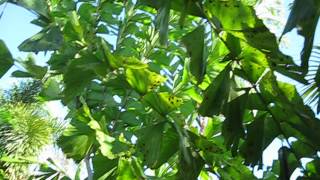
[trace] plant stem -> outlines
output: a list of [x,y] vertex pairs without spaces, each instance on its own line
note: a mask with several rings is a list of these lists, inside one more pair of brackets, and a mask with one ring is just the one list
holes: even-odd
[[88,153],[85,158],[84,161],[86,165],[87,174],[88,174],[87,180],[93,180],[93,174],[90,163],[90,153]]

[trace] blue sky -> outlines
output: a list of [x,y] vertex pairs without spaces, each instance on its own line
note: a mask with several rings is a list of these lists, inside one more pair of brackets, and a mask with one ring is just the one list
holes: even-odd
[[[4,40],[6,44],[11,52],[14,58],[22,57],[21,58],[26,57],[27,53],[20,52],[17,47],[26,39],[27,39],[42,29],[29,23],[36,17],[31,13],[22,8],[9,4],[5,7],[5,11],[0,21],[0,39]],[[289,46],[285,48],[281,48],[283,52],[291,56],[296,60],[299,59],[300,53],[303,43],[303,38],[297,35],[295,29],[286,36],[289,42]],[[277,151],[281,144],[280,142],[276,142],[268,148],[264,154],[264,161],[269,165],[271,164],[273,159],[277,158]],[[11,73],[19,67],[15,66],[0,80],[0,89],[5,89],[9,88],[11,84],[18,80],[9,77]],[[48,60],[48,56],[45,56],[42,52],[37,55],[38,64],[44,64]],[[317,32],[315,39],[315,44],[320,45],[320,25],[318,24]],[[288,10],[288,5],[291,0],[286,0],[285,3]],[[0,13],[2,12],[5,6],[1,4],[0,9]],[[289,11],[286,9],[286,16],[288,16]]]

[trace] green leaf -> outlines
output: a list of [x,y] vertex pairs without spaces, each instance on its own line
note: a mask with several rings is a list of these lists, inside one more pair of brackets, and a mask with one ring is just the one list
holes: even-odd
[[308,178],[309,177],[313,177],[311,178],[316,179],[320,178],[320,159],[318,158],[317,158],[312,161],[308,163],[307,162],[306,169],[307,171],[305,172]]
[[170,125],[165,122],[161,122],[156,124],[142,128],[137,133],[139,136],[138,142],[138,146],[141,150],[144,155],[144,163],[150,168],[154,169],[158,168],[163,164],[168,161],[168,160],[178,149],[179,140],[176,132]]
[[81,164],[79,164],[76,171],[75,175],[74,180],[81,180],[81,173],[83,170],[81,169],[83,169]]
[[93,178],[99,180],[106,180],[114,178],[119,159],[115,159],[111,160],[99,153],[93,157],[92,162],[94,171]]
[[48,67],[44,67],[37,65],[36,65],[35,61],[34,56],[30,55],[28,55],[27,59],[22,61],[18,61],[23,67],[26,71],[27,72],[20,71],[16,71],[12,73],[13,76],[18,77],[32,77],[36,79],[43,79],[43,78],[46,74],[48,69],[46,68]]
[[11,54],[5,44],[4,41],[0,40],[0,58],[1,56],[0,63],[0,78],[10,69],[13,64],[13,59]]
[[49,19],[49,7],[47,3],[47,1],[39,0],[40,1],[26,0],[20,0],[18,1],[12,0],[7,1],[16,4],[34,12],[38,13],[38,14],[43,16]]
[[63,134],[58,140],[58,144],[60,148],[61,148],[68,158],[72,158],[76,161],[78,162],[80,161],[86,156],[94,142],[95,138],[94,131],[85,123],[81,121],[74,119],[72,119],[70,124],[67,128],[63,133]]
[[100,123],[93,118],[90,112],[90,108],[86,105],[84,101],[83,102],[84,106],[83,106],[85,111],[87,115],[91,120],[88,124],[89,125],[91,129],[95,130],[96,139],[98,142],[100,146],[99,148],[102,155],[105,156],[110,159],[115,159],[120,156],[125,154],[129,150],[130,146],[128,144],[121,141],[117,138],[110,136],[106,131],[106,127],[102,125],[105,123]]
[[[183,12],[186,11],[186,13],[190,15],[202,17],[205,17],[202,10],[198,5],[202,3],[201,2],[200,0],[194,0],[190,2],[189,0],[176,0],[174,1],[170,1],[170,7],[174,10],[178,11]],[[140,0],[139,2],[145,5],[151,6],[152,7],[158,9],[161,7],[162,3],[161,1],[155,0]],[[187,12],[184,6],[189,3],[190,3],[189,8],[188,6]]]
[[221,179],[232,179],[235,177],[237,177],[237,179],[242,180],[253,179],[253,180],[257,179],[253,174],[249,168],[247,166],[243,165],[241,159],[237,158],[234,157],[231,161],[228,161],[228,165],[218,169],[218,173],[220,174]]
[[256,82],[264,72],[266,68],[267,66],[268,68],[268,63],[266,58],[264,54],[253,48],[249,46],[245,46],[245,44],[242,48],[242,54],[241,58],[242,58],[241,62],[242,68],[245,73],[246,76],[250,82]]
[[90,24],[94,25],[95,21],[95,17],[96,18],[94,14],[97,11],[95,6],[94,6],[90,3],[85,3],[81,4],[81,5],[78,10],[78,14],[80,15],[80,20],[84,21]]
[[204,165],[204,161],[201,157],[197,152],[193,151],[189,148],[185,149],[187,150],[180,150],[182,151],[179,158],[178,170],[177,175],[178,175],[177,179],[197,179]]
[[167,45],[168,35],[169,24],[170,12],[170,0],[163,0],[161,1],[160,2],[160,7],[158,10],[158,14],[157,14],[155,22],[156,22],[156,27],[159,31],[160,44],[165,46]]
[[20,78],[24,78],[33,77],[31,73],[30,75],[30,73],[18,70],[16,71],[15,71],[10,75],[13,77]]
[[62,34],[59,27],[57,26],[51,26],[53,27],[48,27],[44,29],[35,35],[28,39],[22,42],[18,47],[20,51],[28,52],[32,52],[49,51],[58,50],[62,46],[63,40]]
[[147,68],[148,66],[148,65],[142,62],[138,59],[134,57],[116,56],[110,57],[113,55],[109,54],[108,57],[108,59],[113,68],[119,68],[121,67],[133,69],[140,69]]
[[54,79],[55,78],[51,78],[47,80],[42,87],[42,89],[38,96],[40,96],[42,100],[48,101],[55,100],[59,100],[61,97],[62,90],[61,90],[59,82]]
[[244,115],[247,98],[248,94],[246,93],[236,98],[227,104],[226,105],[226,109],[224,114],[226,118],[223,123],[222,130],[222,136],[223,134],[225,140],[225,144],[227,148],[232,150],[232,155],[235,155],[237,152],[240,138],[244,137],[245,134],[244,129],[242,124],[243,122]]
[[131,159],[121,158],[120,157],[118,165],[117,178],[115,179],[119,180],[123,180],[128,179],[133,180],[137,180],[141,177],[137,177],[133,170],[132,164],[132,160]]
[[206,66],[206,61],[207,57],[205,41],[205,27],[203,26],[199,26],[194,30],[186,35],[182,38],[182,41],[186,47],[188,53],[191,58],[190,63],[190,71],[193,76],[195,76],[198,83],[199,84],[202,82],[205,74]]
[[229,31],[230,30],[239,30],[251,28],[255,27],[262,23],[262,21],[258,19],[252,6],[241,1],[234,0],[228,1],[212,0],[210,1],[206,1],[205,5],[204,3],[204,8],[206,12],[208,17],[212,20],[212,19],[217,18],[220,22],[222,26],[223,30]]
[[298,157],[299,159],[305,157],[312,157],[317,153],[315,149],[306,143],[305,143],[302,141],[296,141],[292,143],[291,146],[293,150]]
[[229,76],[230,72],[230,68],[226,67],[212,82],[209,87],[205,91],[203,100],[198,110],[201,115],[205,116],[209,116],[216,115],[220,113],[223,106],[227,100],[229,94],[230,82],[230,78]]
[[[301,72],[301,68],[298,67],[294,62],[291,57],[285,55],[279,50],[279,46],[275,35],[270,32],[262,23],[259,27],[252,28],[239,31],[230,31],[230,34],[242,40],[243,47],[243,53],[251,52],[252,56],[243,56],[243,58],[256,59],[260,61],[254,60],[255,62],[259,62],[261,71],[263,71],[265,66],[269,64],[272,69],[295,80],[304,84],[308,83],[303,77]],[[257,69],[260,67],[256,67],[252,69]],[[248,49],[248,44],[250,46]]]
[[108,66],[103,62],[93,55],[87,54],[77,59],[73,59],[70,64],[69,64],[65,73],[64,72],[64,77],[65,89],[63,90],[64,98],[64,102],[68,102],[74,98],[82,93],[85,87],[87,87],[91,81],[92,80],[96,77],[96,72],[94,71],[99,71],[100,68],[102,68],[104,72],[106,70]]
[[259,113],[258,117],[255,117],[254,121],[248,125],[246,138],[244,144],[241,145],[240,150],[241,153],[244,158],[247,165],[251,165],[253,166],[259,164],[257,163],[262,163],[262,155],[264,148],[264,138],[265,120],[266,114],[265,114],[260,115]]

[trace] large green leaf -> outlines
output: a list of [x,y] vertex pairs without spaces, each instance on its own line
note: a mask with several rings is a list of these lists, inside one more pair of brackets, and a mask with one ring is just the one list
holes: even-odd
[[[248,51],[256,55],[248,56],[254,59],[258,59],[260,62],[264,61],[264,66],[269,64],[270,68],[299,82],[306,84],[307,82],[302,75],[301,68],[296,65],[293,61],[291,57],[285,55],[279,50],[279,46],[275,35],[270,32],[263,24],[259,24],[259,27],[252,28],[238,31],[229,31],[229,33],[246,43],[242,43],[244,48],[242,49],[243,53],[248,53]],[[265,69],[256,65],[253,69],[261,69],[260,72]],[[252,46],[249,49],[248,46]],[[261,62],[260,64],[261,67]]]
[[93,130],[85,123],[81,121],[74,119],[72,119],[70,124],[64,131],[62,136],[58,139],[58,143],[59,147],[63,150],[67,157],[72,158],[76,161],[78,162],[80,161],[86,156],[93,144],[95,139],[95,135]]
[[133,180],[138,180],[144,177],[140,177],[135,173],[134,168],[132,164],[134,163],[132,159],[120,158],[122,159],[119,159],[117,174],[117,180],[124,180],[128,179]]
[[197,179],[204,165],[204,161],[198,153],[194,151],[189,148],[185,148],[187,149],[181,149],[179,160],[181,160],[179,162],[177,175],[177,179]]
[[199,84],[202,82],[205,74],[207,54],[205,42],[205,27],[203,26],[199,26],[194,30],[183,37],[182,41],[186,47],[188,53],[191,58],[190,63],[190,71],[193,76],[195,76],[198,83]]
[[246,93],[236,98],[227,104],[226,105],[225,116],[226,118],[223,123],[222,130],[222,136],[223,134],[225,140],[225,144],[228,149],[232,148],[232,155],[236,154],[238,147],[240,138],[244,137],[244,129],[242,124],[243,122],[245,108],[248,94]]
[[266,114],[262,114],[262,115],[259,114],[257,118],[256,116],[254,121],[248,125],[246,138],[245,142],[241,145],[240,151],[242,155],[245,159],[246,160],[246,164],[251,165],[257,165],[259,161],[261,164],[262,162],[262,156],[264,145],[264,138],[265,132],[264,134],[265,124],[265,120]]
[[211,19],[217,18],[220,22],[222,26],[223,30],[229,31],[230,30],[241,30],[251,28],[258,26],[262,23],[262,21],[258,19],[252,6],[252,5],[247,4],[243,2],[245,1],[232,0],[226,1],[214,0],[210,0],[212,1],[206,1],[204,8],[206,12],[208,17]]
[[267,67],[268,67],[268,63],[265,55],[257,50],[257,49],[251,47],[247,45],[243,44],[242,48],[242,52],[240,58],[242,59],[241,61],[242,69],[244,72],[247,79],[251,82],[256,82],[264,72]]
[[32,11],[38,13],[36,14],[41,15],[47,18],[49,18],[49,7],[47,1],[41,0],[37,1],[31,0],[17,0],[19,1],[13,0],[12,0],[7,1],[18,5]]
[[159,40],[161,45],[167,45],[168,35],[169,24],[170,12],[170,0],[163,0],[161,1],[160,2],[160,8],[158,9],[158,13],[156,19],[156,26],[159,31]]
[[235,176],[238,180],[257,179],[253,174],[249,168],[242,164],[242,160],[239,158],[233,157],[235,158],[230,159],[226,159],[226,157],[225,156],[220,158],[224,159],[222,160],[227,162],[227,165],[223,166],[223,167],[218,169],[217,171],[222,179],[234,179]]
[[66,71],[64,74],[64,78],[65,88],[63,92],[64,94],[64,98],[65,102],[69,102],[73,98],[83,92],[84,88],[89,85],[90,81],[94,79],[97,75],[104,76],[106,75],[108,68],[109,67],[107,63],[99,59],[98,58],[98,57],[93,54],[87,54],[86,52],[79,58],[71,60],[71,62],[68,66]]
[[148,167],[153,169],[158,168],[164,163],[168,161],[168,160],[178,149],[179,140],[176,132],[170,125],[165,122],[161,122],[141,129],[137,132],[139,136],[138,142],[138,146],[141,150],[144,155],[144,162]]
[[103,116],[102,118],[99,122],[95,120],[91,114],[90,110],[86,103],[85,104],[84,99],[82,99],[83,108],[87,117],[91,120],[88,124],[91,129],[95,130],[95,133],[96,139],[100,146],[99,149],[102,155],[108,158],[109,159],[115,159],[120,156],[122,156],[127,152],[128,152],[130,147],[128,143],[123,141],[125,140],[120,141],[120,137],[118,138],[110,136],[110,135],[107,131],[105,126],[105,120]]
[[[316,133],[320,128],[320,124],[319,120],[315,118],[314,114],[311,109],[304,104],[302,99],[298,93],[293,85],[277,81],[271,71],[262,78],[260,85],[260,89],[262,97],[265,102],[273,102],[273,105],[269,109],[271,110],[273,118],[275,118],[281,126],[286,136],[293,136],[307,143],[312,147],[316,149],[320,149],[320,144],[316,140],[320,136]],[[269,106],[269,104],[265,104],[265,106]]]
[[103,180],[110,179],[114,178],[114,177],[118,163],[118,160],[120,159],[115,159],[111,160],[99,153],[100,154],[95,155],[92,161],[94,171],[93,178],[99,180]]
[[47,72],[47,67],[40,66],[35,63],[35,59],[34,56],[30,55],[25,59],[27,60],[18,61],[23,67],[26,71],[19,71],[19,70],[12,73],[12,76],[17,77],[32,77],[36,79],[43,79]]
[[48,27],[42,30],[38,33],[30,38],[22,42],[18,47],[20,51],[31,52],[49,51],[57,50],[61,48],[63,41],[63,39],[59,26],[51,26],[53,27]]
[[230,67],[228,66],[214,79],[210,85],[206,90],[204,96],[204,98],[199,108],[199,113],[204,116],[210,116],[215,115],[220,113],[223,106],[227,100],[228,99],[230,84],[230,76],[229,78],[230,71]]
[[13,59],[8,49],[5,44],[1,39],[0,42],[0,58],[1,56],[0,63],[0,78],[10,69],[13,64]]
[[39,92],[39,97],[43,100],[48,101],[55,100],[59,100],[61,97],[62,90],[61,89],[59,82],[53,78],[51,78],[47,80],[42,87],[42,89],[40,93]]

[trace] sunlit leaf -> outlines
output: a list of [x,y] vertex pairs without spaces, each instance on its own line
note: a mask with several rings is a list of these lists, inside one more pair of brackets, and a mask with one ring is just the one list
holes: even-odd
[[156,73],[152,72],[147,69],[134,69],[128,68],[126,71],[126,78],[129,84],[138,92],[142,94],[144,94],[152,90],[153,90],[166,80],[166,78]]
[[161,92],[159,93],[150,93],[146,94],[143,98],[144,103],[145,102],[154,109],[154,110],[163,115],[165,115],[177,108],[183,103],[182,98],[177,97],[166,92]]

